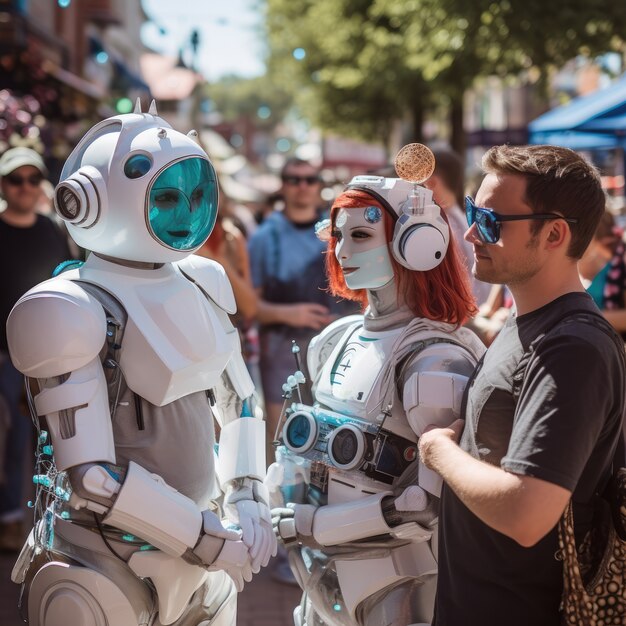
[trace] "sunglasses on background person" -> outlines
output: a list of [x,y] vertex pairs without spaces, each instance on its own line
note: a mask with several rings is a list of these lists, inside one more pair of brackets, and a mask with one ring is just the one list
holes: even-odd
[[309,176],[286,175],[282,177],[282,181],[286,184],[296,186],[303,182],[310,186],[314,185],[320,182],[320,177],[315,175]]
[[39,174],[35,174],[28,176],[23,176],[16,174],[12,173],[3,177],[10,185],[15,186],[22,186],[26,183],[33,187],[39,186],[43,180],[43,176]]
[[546,220],[563,219],[570,224],[575,224],[579,221],[575,218],[567,218],[561,215],[554,213],[539,214],[535,213],[519,215],[502,215],[495,212],[490,209],[478,207],[470,196],[466,196],[465,201],[465,210],[468,226],[471,227],[475,222],[480,239],[485,243],[494,244],[500,239],[500,226],[501,222],[528,220]]

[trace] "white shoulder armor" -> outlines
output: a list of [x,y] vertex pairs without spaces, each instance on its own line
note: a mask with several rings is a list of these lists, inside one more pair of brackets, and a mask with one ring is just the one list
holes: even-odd
[[320,334],[315,336],[309,344],[307,352],[307,367],[309,372],[310,380],[315,382],[318,373],[330,356],[335,347],[348,328],[353,325],[363,322],[363,315],[359,314],[354,314],[348,316],[342,317],[329,324]]
[[475,365],[475,360],[472,354],[458,346],[448,343],[438,343],[424,349],[411,365],[403,387],[403,404],[410,426],[419,437],[429,425],[447,427],[460,416],[461,405],[465,387]]
[[7,335],[9,351],[15,367],[26,376],[37,378],[50,378],[80,369],[96,357],[105,343],[106,335],[106,315],[100,303],[74,282],[58,277],[41,283],[22,296],[9,315],[7,323]]
[[175,264],[186,276],[196,284],[221,308],[229,314],[234,314],[237,309],[234,295],[231,284],[226,275],[224,268],[218,263],[212,260],[196,255],[191,255]]

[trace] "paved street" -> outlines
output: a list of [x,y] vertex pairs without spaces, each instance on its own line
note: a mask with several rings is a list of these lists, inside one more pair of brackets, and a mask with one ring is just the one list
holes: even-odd
[[[300,597],[300,591],[297,587],[278,584],[272,580],[265,569],[249,583],[239,597],[239,606],[237,626],[291,626],[293,622],[291,616],[294,607],[298,604]],[[19,587],[10,582],[9,577],[14,559],[12,555],[1,554],[0,559],[0,626],[19,626],[23,624],[18,615],[17,604],[19,593]]]

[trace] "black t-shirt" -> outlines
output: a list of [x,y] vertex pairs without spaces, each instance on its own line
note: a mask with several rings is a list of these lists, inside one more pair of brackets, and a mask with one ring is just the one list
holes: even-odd
[[6,323],[10,311],[19,298],[32,287],[51,277],[53,271],[58,264],[71,258],[66,238],[58,226],[48,217],[37,214],[37,221],[30,227],[17,227],[10,225],[0,218],[0,266],[1,270],[0,309],[0,350],[7,350]]
[[[582,309],[599,312],[591,298],[585,293],[570,293],[533,312],[509,320],[486,354],[484,361],[467,390],[466,423],[460,446],[473,456],[517,474],[534,476],[573,491],[574,515],[577,536],[582,536],[589,526],[592,510],[591,499],[609,473],[613,454],[620,436],[625,389],[625,374],[618,349],[608,335],[594,324],[577,321],[556,325],[569,312]],[[526,548],[484,524],[444,485],[440,523],[439,572],[435,626],[558,626],[562,579],[562,565],[555,557],[558,545],[556,528],[534,546]],[[548,331],[526,364],[519,361],[534,339]],[[512,394],[512,379],[522,376],[517,405]]]

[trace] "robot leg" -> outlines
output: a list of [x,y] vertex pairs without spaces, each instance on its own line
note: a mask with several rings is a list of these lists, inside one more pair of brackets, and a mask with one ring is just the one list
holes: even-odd
[[29,625],[34,626],[106,626],[113,624],[117,626],[149,626],[151,619],[150,609],[139,599],[131,599],[110,579],[98,572],[85,567],[53,561],[44,565],[34,576],[30,586],[28,603]]
[[[209,572],[208,577],[199,589],[195,592],[182,616],[170,626],[236,626],[237,618],[237,591],[231,578],[223,571]],[[158,619],[153,626],[164,626]]]

